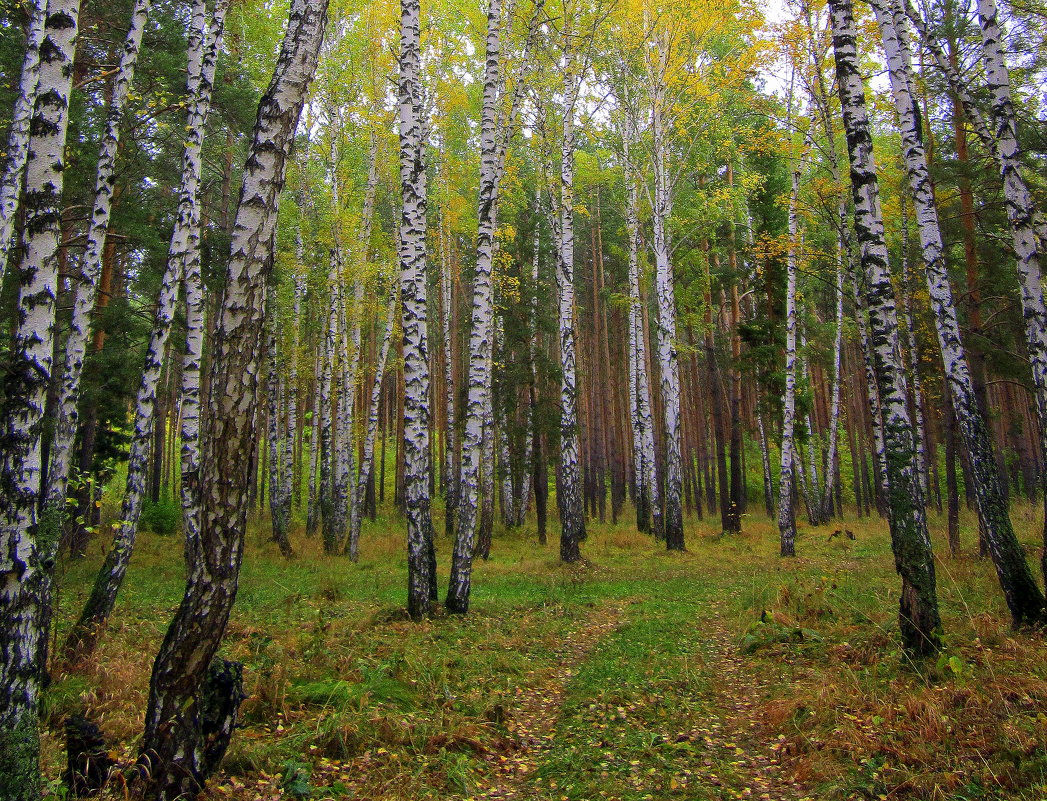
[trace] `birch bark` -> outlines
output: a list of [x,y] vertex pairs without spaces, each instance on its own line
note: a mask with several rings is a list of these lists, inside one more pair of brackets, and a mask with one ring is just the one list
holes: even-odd
[[652,82],[652,134],[654,181],[652,216],[654,233],[655,279],[658,313],[658,360],[661,383],[665,441],[664,488],[664,532],[667,550],[685,550],[682,501],[682,473],[679,366],[676,339],[676,315],[673,274],[670,259],[667,225],[672,211],[671,180],[666,167],[666,136],[663,117],[665,110],[665,78],[668,54],[662,35],[657,38],[658,75]]
[[167,632],[153,666],[140,759],[145,795],[158,801],[195,796],[224,753],[225,741],[216,752],[201,731],[200,691],[207,670],[221,642],[237,590],[248,507],[249,468],[256,435],[254,427],[260,382],[266,287],[271,278],[271,252],[286,163],[316,63],[326,21],[327,3],[323,0],[294,0],[271,83],[260,103],[238,204],[212,363],[208,410],[209,429],[202,448],[200,490],[202,502],[200,537],[186,542],[187,580],[184,597]]
[[914,203],[932,314],[935,322],[953,413],[970,457],[970,472],[980,523],[1015,625],[1035,624],[1044,617],[1044,597],[1037,585],[1012,527],[1007,503],[988,431],[979,410],[948,274],[943,241],[915,103],[910,54],[905,36],[904,17],[874,7],[882,34],[893,98],[898,115],[905,166]]
[[75,46],[80,8],[78,0],[54,0],[49,4],[40,51],[40,73],[30,124],[25,179],[23,250],[18,268],[19,299],[17,325],[10,351],[0,415],[0,486],[4,486],[4,502],[0,507],[0,797],[20,801],[36,801],[40,796],[38,703],[42,673],[37,662],[43,620],[48,612],[41,607],[40,587],[49,565],[41,563],[41,556],[53,552],[53,545],[41,541],[37,508],[42,488],[41,437],[47,391],[52,367],[61,221],[64,157]]
[[17,93],[11,118],[2,176],[0,176],[0,287],[4,280],[28,155],[28,147],[30,139],[30,126],[37,94],[41,67],[41,46],[45,33],[45,22],[48,12],[48,0],[33,0],[26,35],[26,46]]
[[849,156],[856,239],[865,276],[873,356],[883,418],[889,520],[896,566],[902,580],[899,623],[905,650],[918,655],[933,654],[940,649],[941,622],[937,603],[934,566],[922,492],[915,464],[915,447],[907,405],[906,380],[900,358],[897,314],[887,255],[868,117],[865,105],[864,87],[858,68],[857,47],[851,0],[829,0],[834,57]]
[[462,442],[461,473],[458,485],[457,509],[457,529],[446,606],[449,612],[464,614],[468,612],[473,552],[475,547],[484,441],[484,413],[490,402],[490,367],[493,347],[490,322],[494,313],[492,274],[500,174],[498,128],[498,108],[502,66],[501,60],[502,0],[490,0],[487,17],[486,52],[480,128],[480,181],[478,209],[477,259],[473,285],[472,315],[470,333],[468,383]]
[[216,6],[212,20],[208,22],[203,0],[194,4],[188,70],[187,93],[189,100],[178,209],[135,408],[133,430],[119,527],[80,617],[68,636],[65,648],[67,660],[81,661],[92,654],[114,605],[133,551],[146,487],[146,476],[154,435],[157,394],[176,306],[179,286],[185,274],[187,261],[199,244],[199,218],[198,195],[202,166],[201,156],[205,122],[209,108],[226,3]]
[[418,0],[401,0],[401,14],[398,95],[402,211],[400,225],[400,255],[404,351],[404,494],[408,548],[408,612],[415,619],[428,615],[435,599],[435,555],[429,493],[429,367],[427,336],[426,187],[420,70],[420,9]]
[[381,344],[368,406],[368,413],[358,479],[355,490],[355,499],[350,508],[349,556],[354,562],[358,560],[358,547],[364,503],[373,463],[375,438],[379,416],[379,404],[383,379],[391,343],[397,305],[398,276],[393,283],[387,305],[386,326]]

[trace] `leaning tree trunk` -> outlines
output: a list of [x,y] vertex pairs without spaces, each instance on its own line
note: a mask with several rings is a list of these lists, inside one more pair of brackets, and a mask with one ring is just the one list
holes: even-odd
[[427,340],[426,181],[424,158],[425,129],[420,78],[420,0],[401,0],[401,13],[398,98],[402,210],[399,230],[404,353],[404,503],[407,522],[408,559],[408,612],[415,620],[429,614],[436,595],[434,535],[430,511],[429,476],[430,465],[429,442],[429,365]]
[[[457,528],[446,605],[449,612],[464,614],[468,611],[473,557],[477,528],[485,430],[483,421],[491,390],[492,327],[490,322],[494,313],[492,273],[496,240],[496,221],[500,178],[498,116],[501,58],[502,0],[490,0],[487,18],[486,53],[480,131],[480,180],[478,212],[477,259],[474,276],[469,351],[468,385],[462,442],[461,470],[456,501]],[[489,429],[486,434],[492,437],[494,432]],[[494,499],[484,499],[485,505]]]
[[916,468],[912,425],[908,415],[906,383],[898,339],[898,321],[885,241],[869,122],[865,104],[864,88],[859,70],[855,30],[851,0],[829,0],[833,48],[850,165],[856,239],[865,276],[873,356],[883,419],[889,521],[896,566],[902,580],[899,620],[904,649],[919,656],[937,652],[941,646],[941,623],[937,604],[934,562],[925,514],[923,494]]
[[41,46],[38,91],[32,113],[25,178],[23,246],[19,268],[18,322],[7,358],[3,400],[0,404],[0,480],[4,501],[0,506],[0,797],[14,801],[36,801],[40,798],[38,701],[42,674],[37,661],[43,621],[48,612],[41,608],[41,582],[52,566],[41,563],[41,555],[54,552],[50,543],[40,541],[37,510],[42,486],[41,440],[47,391],[52,367],[62,203],[64,155],[76,35],[78,31],[79,0],[51,0]]
[[350,508],[349,555],[352,561],[358,561],[360,531],[364,504],[373,464],[375,436],[379,417],[379,404],[385,368],[391,343],[397,305],[398,276],[393,282],[387,307],[386,326],[381,345],[369,401],[367,421],[358,479],[355,490],[356,496]]
[[201,152],[206,118],[209,107],[226,4],[221,2],[215,9],[213,20],[208,25],[205,14],[194,10],[194,33],[189,52],[187,93],[189,98],[182,167],[182,180],[177,214],[135,408],[133,430],[119,527],[87,601],[66,642],[66,658],[71,662],[80,662],[92,654],[115,603],[133,551],[146,488],[147,473],[154,436],[156,402],[164,360],[177,302],[178,289],[193,248],[199,246],[199,219],[198,194],[202,168]]
[[794,493],[794,470],[797,454],[795,443],[795,420],[797,333],[796,295],[798,250],[798,216],[797,212],[800,182],[804,159],[802,155],[794,164],[792,175],[792,186],[788,213],[789,241],[787,253],[785,375],[785,393],[783,401],[783,412],[778,514],[778,524],[780,536],[780,552],[782,556],[795,556],[796,523],[793,501]]
[[[136,0],[112,90],[108,114],[99,152],[94,199],[81,271],[81,279],[75,290],[63,370],[58,390],[57,418],[52,442],[41,526],[48,529],[42,540],[56,551],[42,556],[42,562],[48,566],[54,563],[66,513],[66,494],[78,422],[78,406],[81,376],[91,325],[91,312],[95,303],[96,290],[109,223],[115,184],[115,167],[125,106],[132,80],[152,0]],[[50,600],[52,589],[52,573],[45,569],[42,574],[41,606],[45,611],[44,629],[39,660],[42,669],[46,670],[49,658]]]
[[987,427],[979,409],[957,315],[946,263],[944,245],[917,114],[908,46],[904,38],[903,18],[874,7],[882,32],[894,102],[898,113],[903,155],[914,203],[932,314],[935,322],[953,413],[969,455],[970,473],[980,523],[1015,625],[1041,622],[1044,616],[1044,597],[1036,583],[1011,524],[1008,507]]
[[[664,435],[664,531],[667,550],[685,550],[682,501],[682,472],[679,365],[676,342],[676,314],[672,267],[670,262],[667,226],[670,218],[672,205],[670,181],[666,166],[666,144],[662,118],[665,102],[664,85],[659,82],[652,97],[652,125],[654,176],[654,194],[652,208],[654,235],[655,279],[658,313],[658,360],[661,382]],[[659,58],[664,76],[666,54],[659,38]]]
[[[200,486],[203,511],[199,537],[186,543],[187,579],[184,597],[167,632],[153,666],[140,760],[144,795],[162,801],[196,795],[223,752],[232,729],[214,734],[203,728],[201,686],[222,638],[235,597],[247,523],[249,471],[256,438],[255,423],[262,356],[266,286],[271,278],[275,226],[286,164],[309,84],[315,70],[328,7],[324,0],[294,0],[271,84],[260,102],[234,226],[222,308],[217,320],[208,405],[208,431],[202,452]],[[235,719],[236,698],[229,698]]]
[[41,65],[41,45],[44,38],[48,0],[33,0],[26,34],[25,51],[19,83],[9,126],[6,152],[0,184],[0,286],[2,286],[7,264],[29,150],[30,124],[37,95]]
[[[1039,238],[1047,229],[1037,225],[1037,206],[1021,174],[1021,152],[1017,137],[1016,118],[1011,93],[1011,84],[995,0],[976,0],[982,39],[983,62],[990,101],[990,118],[997,143],[1007,216],[1017,260],[1020,293],[1026,329],[1027,345],[1039,418],[1042,461],[1047,466],[1047,314],[1042,281],[1042,260],[1046,243]],[[1047,579],[1047,468],[1041,471],[1041,486],[1045,508],[1043,535],[1042,570]]]

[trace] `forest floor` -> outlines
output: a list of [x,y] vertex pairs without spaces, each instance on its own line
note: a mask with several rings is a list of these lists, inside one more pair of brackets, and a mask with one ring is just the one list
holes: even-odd
[[[265,539],[265,523],[253,529],[224,655],[243,661],[249,698],[222,772],[208,787],[206,799],[621,799],[1041,799],[1047,796],[1047,643],[1040,632],[1011,632],[990,562],[975,557],[974,520],[964,514],[962,557],[947,557],[941,520],[934,518],[940,596],[949,649],[938,661],[911,665],[900,652],[896,624],[897,585],[885,523],[875,519],[801,529],[796,560],[777,557],[776,528],[762,517],[747,517],[742,536],[720,537],[710,519],[688,521],[688,552],[672,554],[632,529],[629,521],[591,525],[582,565],[559,565],[554,531],[547,547],[538,546],[533,527],[496,535],[492,559],[476,564],[471,613],[462,619],[438,613],[420,624],[403,618],[405,568],[400,521],[382,518],[365,526],[360,563],[322,556],[317,540],[295,539],[299,555],[287,563]],[[117,608],[96,659],[79,675],[59,676],[46,695],[45,767],[57,783],[63,757],[58,735],[64,715],[87,708],[120,754],[132,757],[142,720],[151,661],[182,588],[182,562],[177,538],[143,534]],[[64,566],[59,601],[62,626],[78,611],[102,554],[101,541],[88,559]],[[1015,521],[1032,554],[1038,541],[1033,508],[1015,507]],[[442,569],[451,543],[438,541]]]

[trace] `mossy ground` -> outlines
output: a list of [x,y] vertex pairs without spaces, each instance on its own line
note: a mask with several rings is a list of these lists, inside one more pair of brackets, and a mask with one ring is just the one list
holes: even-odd
[[[210,798],[454,798],[681,799],[782,798],[1041,799],[1047,794],[1047,645],[1041,632],[1012,632],[990,562],[977,558],[973,517],[964,515],[962,558],[945,557],[944,520],[933,516],[939,587],[948,651],[938,662],[911,665],[900,651],[896,619],[898,582],[883,521],[849,519],[814,529],[801,526],[796,559],[778,558],[775,525],[760,517],[746,517],[743,535],[723,538],[710,520],[688,520],[686,553],[669,553],[630,526],[592,523],[580,566],[559,565],[554,531],[547,547],[538,546],[532,524],[514,533],[497,531],[491,561],[476,565],[471,613],[463,619],[440,614],[416,624],[403,616],[406,576],[402,521],[391,515],[365,525],[359,564],[321,554],[319,541],[294,536],[297,558],[283,561],[260,521],[251,530],[238,598],[223,654],[244,661],[249,698],[222,773],[207,791]],[[60,723],[64,714],[86,707],[121,753],[133,755],[142,720],[151,661],[182,588],[182,560],[178,538],[143,533],[110,627],[95,659],[81,675],[59,677],[45,697],[45,767],[52,781],[61,773]],[[59,620],[64,628],[79,609],[103,552],[100,540],[87,560],[62,567]],[[1039,526],[1033,507],[1015,507],[1013,519],[1033,555]],[[567,648],[577,633],[593,625],[606,626],[583,650]],[[450,542],[438,542],[443,589]],[[545,695],[554,709],[535,717]],[[839,527],[855,536],[829,537]]]

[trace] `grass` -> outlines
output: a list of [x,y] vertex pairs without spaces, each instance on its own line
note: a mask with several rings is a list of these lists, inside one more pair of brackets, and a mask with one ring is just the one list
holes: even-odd
[[[211,798],[471,798],[498,790],[497,765],[507,760],[532,760],[519,790],[540,798],[597,799],[689,798],[950,799],[1047,798],[1047,647],[1040,632],[1011,632],[991,564],[974,556],[973,518],[963,516],[963,558],[945,558],[943,520],[934,519],[940,595],[949,651],[936,663],[912,665],[899,650],[896,620],[897,586],[885,523],[858,519],[800,532],[797,560],[779,559],[773,523],[749,516],[743,536],[719,537],[710,522],[689,521],[687,553],[671,554],[626,525],[591,524],[582,566],[560,566],[554,538],[542,549],[531,529],[497,534],[491,561],[476,566],[471,614],[462,619],[439,614],[417,625],[403,618],[406,571],[401,522],[392,515],[365,525],[360,564],[323,556],[318,541],[295,537],[298,558],[286,563],[268,542],[264,521],[252,528],[236,606],[223,653],[244,662],[249,697],[222,774],[208,791]],[[132,756],[142,722],[151,661],[182,588],[182,563],[176,539],[143,533],[109,630],[94,661],[81,675],[60,677],[45,697],[45,768],[57,778],[64,757],[57,736],[63,715],[86,707],[118,751]],[[619,625],[577,664],[562,693],[562,708],[545,745],[522,754],[511,735],[515,711],[554,680],[562,646],[611,603],[623,609]],[[100,542],[85,561],[64,565],[58,606],[62,631],[80,608],[101,556]],[[1015,524],[1032,552],[1038,537],[1035,509],[1015,506]],[[443,589],[450,542],[438,541]],[[855,539],[828,536],[837,525],[853,531]]]

